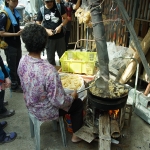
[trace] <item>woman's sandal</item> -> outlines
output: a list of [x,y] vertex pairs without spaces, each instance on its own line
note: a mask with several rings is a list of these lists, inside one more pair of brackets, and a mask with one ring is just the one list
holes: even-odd
[[14,141],[16,139],[17,135],[17,133],[16,132],[12,132],[8,134],[6,134],[6,136],[3,141],[0,142],[0,144],[8,143]]
[[2,121],[1,120],[0,125],[2,128],[3,130],[7,125],[7,121]]

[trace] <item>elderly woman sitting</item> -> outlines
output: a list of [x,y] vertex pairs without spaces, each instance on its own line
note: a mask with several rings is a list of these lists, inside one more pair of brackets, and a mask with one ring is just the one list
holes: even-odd
[[[58,73],[54,66],[50,64],[47,60],[42,60],[41,57],[41,53],[44,49],[47,41],[48,36],[45,29],[41,26],[36,24],[28,24],[24,29],[21,36],[26,48],[29,53],[29,54],[25,55],[20,61],[18,69],[18,73],[23,91],[24,97],[28,111],[34,115],[38,120],[43,121],[56,119],[60,116],[67,114],[71,114],[72,127],[74,132],[75,132],[81,128],[83,123],[83,104],[82,102],[79,98],[75,90],[71,95],[67,95],[64,90]],[[72,140],[72,142],[77,142],[81,141],[80,137],[79,139],[73,132]]]

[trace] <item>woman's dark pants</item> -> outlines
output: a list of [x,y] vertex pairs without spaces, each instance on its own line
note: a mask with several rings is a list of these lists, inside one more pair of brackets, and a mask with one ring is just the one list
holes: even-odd
[[72,105],[67,113],[66,111],[65,111],[61,109],[59,111],[59,116],[65,116],[65,114],[70,114],[72,125],[73,133],[74,133],[80,129],[82,127],[83,123],[83,101],[82,103],[81,99],[75,99],[72,104]]

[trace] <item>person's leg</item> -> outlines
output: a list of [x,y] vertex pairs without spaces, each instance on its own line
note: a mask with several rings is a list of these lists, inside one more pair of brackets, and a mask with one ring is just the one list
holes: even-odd
[[5,91],[3,90],[1,90],[0,95],[0,114],[6,112],[7,110],[4,106],[4,99]]
[[[60,116],[64,116],[66,114],[70,114],[71,118],[73,133],[74,133],[80,129],[82,127],[83,123],[83,101],[82,103],[81,99],[76,99],[72,104],[72,105],[67,113],[66,111],[65,111],[61,109],[59,110],[59,114]],[[81,141],[81,139],[77,137],[73,134],[72,138],[72,142],[76,142]]]
[[83,101],[82,103],[81,99],[75,99],[72,104],[72,105],[69,110],[68,113],[70,114],[72,125],[73,131],[74,133],[80,129],[82,127],[83,123]]
[[4,100],[5,92],[3,89],[0,93],[0,120],[2,118],[9,117],[15,114],[15,111],[13,110],[7,110],[4,105]]
[[17,133],[16,132],[12,132],[8,134],[5,133],[3,129],[4,128],[2,124],[0,122],[0,144],[8,143],[14,141],[16,138],[17,137]]
[[68,49],[69,38],[70,36],[70,31],[66,31],[65,36],[65,38],[66,50]]
[[60,59],[61,57],[64,53],[66,48],[65,44],[65,40],[63,36],[62,38],[56,39],[56,50],[59,57]]
[[18,85],[20,85],[20,81],[19,77],[17,73],[17,69],[19,65],[20,60],[22,56],[22,51],[21,46],[17,48],[17,52],[16,63],[16,72]]
[[12,91],[17,89],[18,88],[17,77],[18,76],[16,71],[17,69],[17,49],[13,47],[9,46],[7,47],[9,48],[5,49],[5,53],[8,66],[10,70],[10,74],[11,82],[12,82],[11,87]]
[[82,103],[81,99],[77,99],[75,100],[74,100],[68,112],[65,111],[61,109],[59,110],[59,114],[60,116],[64,116],[66,114],[70,114],[71,118],[72,125],[73,131],[74,133],[80,129],[82,127],[83,123],[83,101]]
[[47,56],[47,60],[48,60],[50,64],[55,65],[56,65],[55,60],[55,50],[56,52],[55,43],[56,43],[55,40],[48,39],[46,47]]
[[0,142],[4,141],[4,140],[6,136],[6,134],[3,129],[0,123]]

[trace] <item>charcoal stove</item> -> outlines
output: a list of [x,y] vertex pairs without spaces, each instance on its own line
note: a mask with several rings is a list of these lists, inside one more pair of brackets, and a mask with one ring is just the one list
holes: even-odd
[[[106,114],[109,116],[111,129],[115,131],[111,131],[111,133],[110,133],[112,138],[116,138],[120,137],[122,128],[123,128],[125,120],[126,105],[128,94],[126,94],[120,97],[114,98],[105,98],[93,95],[90,90],[89,88],[87,91],[87,96],[86,113],[85,122],[88,126],[93,128],[93,133],[95,134],[99,134],[99,121],[104,114]],[[117,112],[117,116],[115,113],[110,113],[110,111],[113,112]],[[113,128],[115,129],[112,129]]]
[[[121,147],[128,146],[126,145],[121,145],[119,139],[124,136],[123,132],[123,128],[126,120],[130,123],[129,117],[131,119],[131,114],[132,110],[130,109],[129,113],[127,113],[126,109],[128,108],[126,104],[128,96],[128,92],[119,97],[114,98],[110,98],[106,97],[105,93],[103,97],[93,95],[90,90],[89,88],[87,91],[87,97],[85,111],[84,123],[86,124],[74,134],[90,144],[95,138],[99,143],[100,147],[99,146],[99,150],[107,149],[110,150],[111,144],[111,143],[119,145]],[[93,81],[90,81],[86,86],[90,86]],[[125,87],[128,88],[128,87],[129,86]]]

